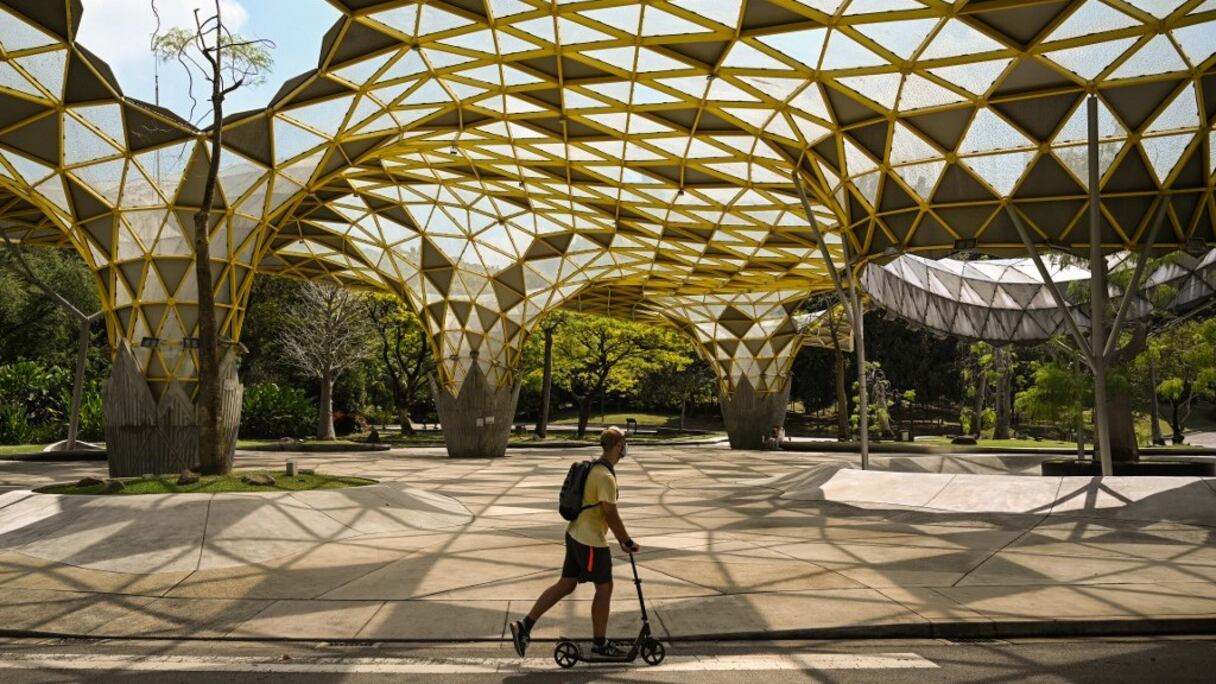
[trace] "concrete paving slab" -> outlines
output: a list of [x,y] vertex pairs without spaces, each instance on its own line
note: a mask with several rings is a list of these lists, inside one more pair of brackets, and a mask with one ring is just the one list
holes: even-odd
[[251,638],[268,637],[311,639],[350,639],[355,637],[384,605],[383,601],[335,601],[284,600],[274,602],[259,613],[237,624],[228,635]]
[[926,508],[949,511],[1048,514],[1051,510],[1061,486],[1061,478],[1051,477],[1029,478],[1013,478],[1006,475],[968,475],[952,479],[938,494],[925,504]]
[[813,623],[819,627],[848,626],[901,623],[926,623],[923,618],[873,589],[828,589],[809,592],[785,592],[778,594],[744,594],[725,596],[657,601],[655,611],[671,635],[686,638],[700,635],[766,633],[803,629],[810,623],[809,616],[814,616]]
[[31,490],[21,489],[16,489],[9,491],[3,491],[0,495],[0,509],[7,507],[13,504],[35,495]]
[[197,563],[198,570],[260,563],[276,558],[301,553],[329,542],[354,536],[357,532],[327,515],[299,502],[289,494],[214,494],[206,521],[205,543]]
[[124,614],[130,609],[152,602],[153,597],[112,594],[25,589],[27,590],[0,592],[0,627],[6,630],[24,631],[63,632],[77,634],[86,634]]
[[14,552],[0,553],[0,589],[7,591],[38,589],[57,591],[75,591],[84,590],[96,593],[117,594],[161,595],[190,575],[188,571],[149,574],[141,573],[125,573],[95,570],[58,563],[48,564],[46,560]]
[[956,602],[993,619],[1073,619],[1118,616],[1146,619],[1167,615],[1184,616],[1216,615],[1216,597],[1197,596],[1193,590],[1183,589],[1183,585],[1159,583],[1128,583],[1119,585],[1054,585],[1038,587],[944,587],[936,590]]
[[49,495],[35,495],[17,499],[0,511],[0,548],[13,549],[38,539],[67,523],[80,514],[79,506],[64,507],[64,497]]
[[810,488],[785,491],[784,497],[799,500],[827,500],[850,503],[884,504],[898,506],[923,507],[946,487],[956,475],[932,473],[905,473],[874,471],[861,471],[850,469],[838,469],[832,477],[821,484]]
[[[587,591],[560,603],[537,623],[532,632],[533,638],[539,640],[552,640],[564,637],[590,641],[593,631],[591,621],[591,592]],[[606,635],[613,639],[633,639],[641,628],[640,610],[636,598],[631,596],[632,600],[614,595]],[[511,601],[508,611],[507,621],[519,619],[531,609],[531,601]],[[530,656],[551,656],[553,645],[541,642],[528,652]],[[652,615],[652,631],[664,636],[661,626]],[[648,611],[655,606],[648,603]],[[509,638],[509,630],[504,635]]]
[[944,549],[890,545],[835,543],[804,543],[783,546],[782,551],[793,557],[807,561],[869,587],[914,586],[951,586],[992,554],[989,550],[968,548]]
[[261,564],[207,569],[191,573],[165,595],[175,597],[280,599],[315,598],[369,574],[412,553],[386,548],[372,544],[361,544],[357,538],[343,543],[328,544],[296,555],[272,560]]
[[389,532],[430,531],[467,523],[473,518],[464,507],[454,500],[409,487],[393,484],[330,490],[321,490],[293,493],[291,499],[320,512],[359,533],[368,534]]
[[361,639],[432,639],[453,640],[501,638],[505,624],[508,601],[455,601],[387,601],[355,636]]
[[472,585],[524,576],[560,567],[565,552],[559,545],[532,545],[484,550],[470,550],[438,554],[420,553],[389,564],[324,594],[323,598],[333,600],[373,599],[404,600],[437,594]]
[[39,495],[59,498],[60,515],[43,518],[36,524],[25,526],[25,532],[36,532],[37,538],[14,548],[23,554],[85,568],[115,572],[144,573],[190,571],[197,563],[210,497],[173,497],[169,495],[150,495],[146,497],[102,497]]
[[265,610],[273,601],[248,598],[234,599],[203,598],[199,599],[174,597],[170,598],[157,598],[135,606],[123,606],[120,612],[88,633],[92,637],[163,637],[218,638],[229,634],[240,624]]
[[1216,565],[1128,557],[1090,556],[1067,553],[1044,553],[1006,550],[993,556],[958,582],[957,586],[1001,585],[1012,586],[1067,584],[1102,584],[1159,583],[1201,581],[1216,575]]
[[771,591],[775,592],[833,588],[858,588],[863,585],[839,573],[811,563],[792,559],[726,563],[720,563],[715,559],[702,556],[662,560],[646,560],[641,563],[645,571],[656,571],[717,593],[727,594]]
[[[658,627],[669,625],[674,635],[871,628],[915,635],[970,625],[986,635],[1058,624],[1078,629],[1090,620],[1204,619],[1216,598],[1216,542],[1209,513],[1215,492],[1207,479],[1137,482],[1061,479],[1028,477],[1029,463],[955,456],[875,458],[876,471],[858,471],[854,456],[642,447],[620,470],[623,517],[644,550],[638,557]],[[436,449],[395,454],[311,454],[296,463],[329,472],[362,473],[382,483],[362,490],[209,497],[209,514],[176,516],[176,503],[149,505],[151,499],[25,496],[0,507],[0,625],[105,636],[242,635],[318,638],[482,638],[501,634],[508,612],[523,612],[559,572],[565,524],[551,507],[570,454],[513,451],[508,459],[453,462]],[[156,572],[173,564],[151,557],[122,573],[23,554],[26,544],[51,554],[49,539],[71,542],[54,553],[109,564],[126,545],[125,532],[154,517],[157,534],[169,534],[206,561],[201,569]],[[618,554],[614,633],[633,633],[637,616],[628,567]],[[588,587],[543,622],[556,631],[586,634]],[[44,463],[0,468],[0,487],[21,487],[64,477]],[[240,467],[278,467],[282,454],[240,455]],[[100,474],[105,465],[90,464],[71,475]],[[91,517],[92,501],[109,512]]]
[[1069,477],[1063,479],[1059,500],[1052,510],[1052,515],[1082,515],[1092,517],[1110,517],[1127,520],[1159,521],[1164,520],[1216,527],[1216,493],[1198,477],[1126,477],[1093,478]]
[[965,622],[980,622],[991,623],[992,619],[972,609],[958,603],[931,587],[897,586],[899,587],[884,587],[877,589],[881,594],[905,607],[928,621],[942,623]]

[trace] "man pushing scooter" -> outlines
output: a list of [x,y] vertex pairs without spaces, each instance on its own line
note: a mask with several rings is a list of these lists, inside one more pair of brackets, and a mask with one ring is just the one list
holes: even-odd
[[636,553],[640,548],[629,536],[617,509],[617,485],[614,468],[627,454],[626,434],[614,425],[604,430],[599,437],[603,455],[597,460],[572,464],[562,488],[559,508],[563,516],[570,521],[565,534],[565,558],[560,579],[542,593],[526,616],[511,623],[510,627],[516,652],[523,658],[531,639],[531,630],[542,615],[575,590],[578,584],[590,581],[596,586],[592,609],[593,642],[592,655],[610,658],[623,657],[627,653],[606,639],[613,585],[612,561],[606,535],[610,528],[621,548],[628,553]]

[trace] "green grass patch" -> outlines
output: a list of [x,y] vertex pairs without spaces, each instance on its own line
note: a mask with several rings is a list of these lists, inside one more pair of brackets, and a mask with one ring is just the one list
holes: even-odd
[[[1027,439],[979,439],[977,445],[983,447],[1012,448],[1028,449],[1029,450],[1047,448],[1068,448],[1075,449],[1077,443],[1046,439],[1041,440]],[[931,436],[916,439],[915,444],[919,444],[938,446],[957,446],[952,444],[951,439],[943,436]]]
[[[522,444],[567,441],[579,441],[598,444],[600,430],[589,428],[586,435],[580,440],[575,433],[559,432],[550,432],[545,440],[538,439],[532,432],[526,435],[512,435],[510,442],[514,444]],[[694,440],[709,439],[726,436],[726,432],[705,434],[697,433],[633,434],[628,437],[629,442],[634,443],[663,442],[677,440]]]
[[[669,422],[674,420],[678,422],[678,414],[661,414],[641,412],[622,412],[614,413],[610,412],[605,416],[593,410],[589,418],[589,423],[616,425],[623,428],[630,417],[636,420],[640,425],[657,426],[667,426]],[[552,424],[577,424],[578,420],[577,413],[563,411],[558,414]]]
[[[260,439],[252,438],[250,439],[238,439],[237,444],[237,448],[255,448],[281,444],[279,439]],[[307,438],[300,440],[300,444],[308,444],[312,443],[325,444],[362,444],[364,440],[352,439],[322,440]]]
[[[431,431],[423,432],[413,435],[406,435],[399,432],[391,432],[385,431],[379,433],[379,444],[385,444],[393,446],[441,446],[445,443],[442,435],[438,432]],[[360,444],[366,444],[367,433],[364,433],[355,441]]]
[[0,445],[0,455],[7,455],[24,454],[40,452],[48,445],[45,444],[18,444],[14,445]]
[[[281,471],[252,470],[248,471],[235,471],[228,475],[202,476],[198,482],[190,485],[176,485],[178,475],[161,475],[151,478],[120,478],[124,485],[124,489],[111,495],[168,494],[199,494],[235,492],[307,491],[321,489],[336,489],[376,484],[375,480],[356,477],[332,475],[322,473],[304,474],[288,477]],[[41,493],[77,495],[104,495],[105,484],[78,488],[74,483],[45,486],[34,491]],[[252,485],[241,480],[242,476],[256,473],[267,474],[274,478],[275,484],[271,486]]]

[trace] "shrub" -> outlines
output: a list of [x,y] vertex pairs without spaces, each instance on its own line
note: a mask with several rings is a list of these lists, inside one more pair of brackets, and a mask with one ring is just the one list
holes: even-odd
[[356,412],[350,411],[335,410],[333,417],[335,435],[344,437],[356,433],[361,433],[367,430],[369,426],[369,422],[365,416]]
[[293,437],[302,437],[315,432],[316,407],[303,391],[297,388],[278,385],[274,383],[248,385],[244,392],[240,430],[242,437],[276,438],[288,436]]
[[71,374],[65,369],[57,367],[47,367],[32,361],[21,361],[16,363],[0,366],[0,404],[23,406],[28,421],[33,425],[37,425],[59,421],[64,418],[66,406],[63,402],[63,387],[71,388],[72,382]]
[[50,442],[65,432],[66,412],[62,390],[63,386],[71,387],[71,374],[63,368],[47,367],[33,361],[23,361],[0,366],[0,443],[16,444]]
[[[94,382],[85,386],[80,406],[79,439],[87,441],[100,441],[104,439],[104,421],[103,398],[100,383]],[[70,406],[70,394],[66,405]]]

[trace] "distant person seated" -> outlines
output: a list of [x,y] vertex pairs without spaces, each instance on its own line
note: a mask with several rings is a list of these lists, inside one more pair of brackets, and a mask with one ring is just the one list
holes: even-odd
[[784,428],[779,425],[774,425],[764,442],[765,448],[771,450],[779,450],[782,444],[786,439]]

